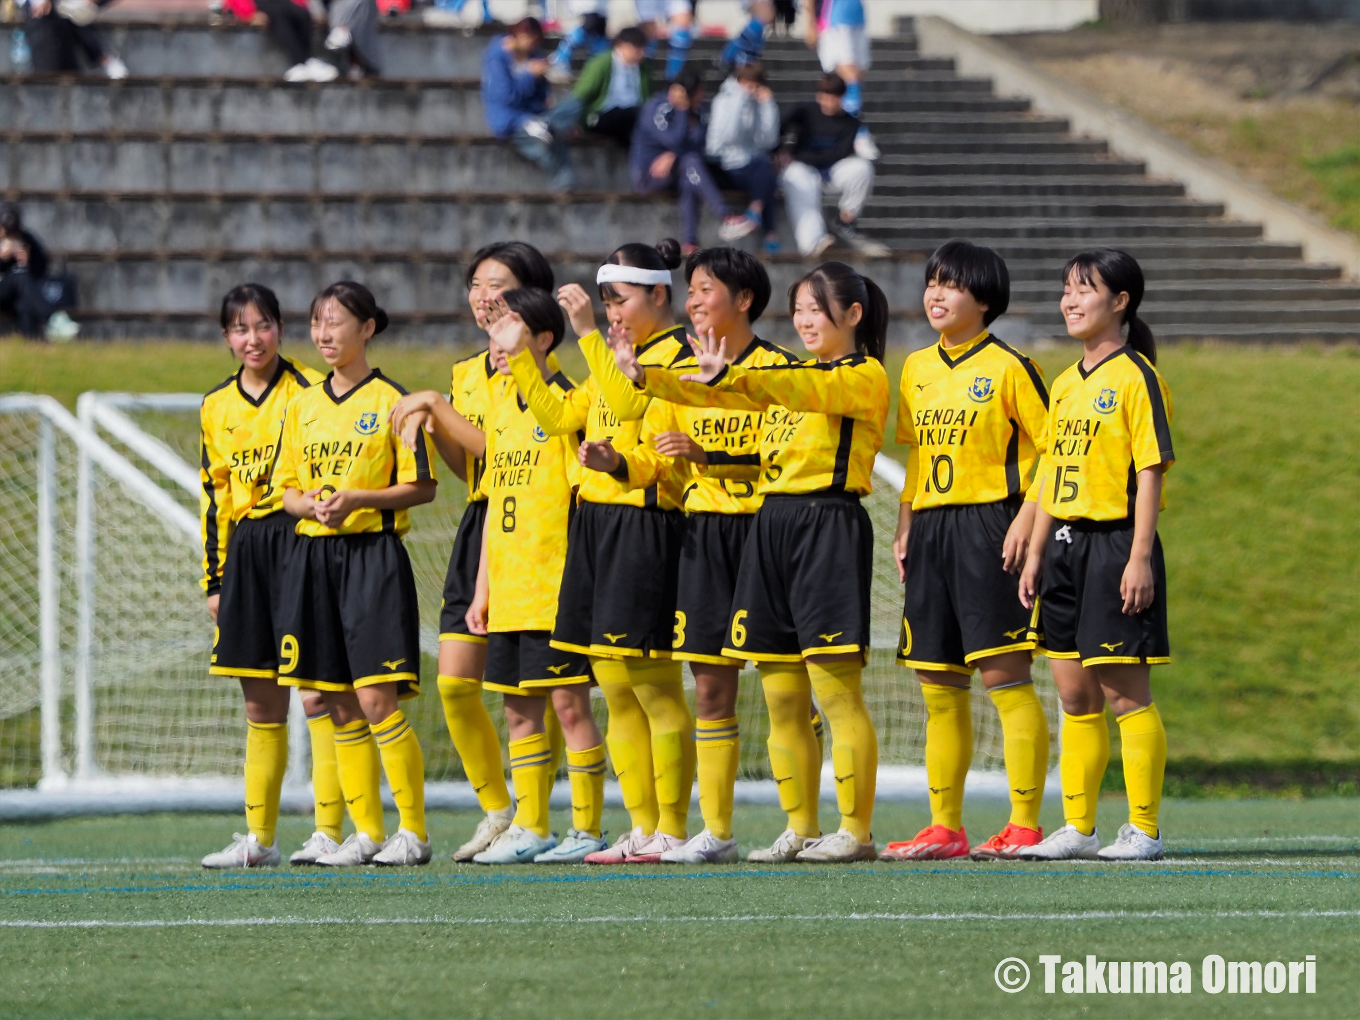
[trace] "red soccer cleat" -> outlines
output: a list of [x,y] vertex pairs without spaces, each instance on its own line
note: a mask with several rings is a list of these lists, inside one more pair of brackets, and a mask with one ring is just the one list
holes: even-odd
[[976,861],[995,860],[1018,860],[1023,849],[1037,845],[1043,838],[1043,828],[1033,829],[1019,826],[1008,822],[1004,829],[985,842],[973,848],[971,852],[971,858]]
[[889,843],[879,856],[881,860],[911,861],[916,860],[942,860],[969,856],[969,843],[964,828],[954,832],[942,825],[932,825],[921,830],[912,840]]

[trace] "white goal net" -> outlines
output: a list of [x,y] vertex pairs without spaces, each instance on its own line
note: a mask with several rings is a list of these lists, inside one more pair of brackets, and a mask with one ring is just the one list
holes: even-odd
[[[148,797],[178,795],[187,804],[229,803],[239,795],[244,723],[242,700],[235,683],[206,674],[213,631],[199,586],[197,394],[86,393],[73,417],[50,398],[21,395],[0,397],[0,789],[145,790]],[[874,492],[865,502],[876,528],[872,655],[865,677],[866,698],[878,730],[884,777],[921,772],[925,711],[915,679],[893,661],[901,613],[901,589],[890,553],[902,476],[901,465],[880,456]],[[445,729],[435,685],[438,621],[445,567],[463,504],[463,484],[444,471],[437,501],[414,511],[407,542],[421,595],[424,696],[407,706],[424,746],[429,781],[464,779]],[[765,711],[756,674],[743,677],[739,700],[743,779],[767,778]],[[973,769],[1000,778],[1002,742],[994,708],[976,683],[973,696],[977,740]],[[1052,756],[1057,757],[1057,699],[1043,659],[1036,661],[1037,686],[1050,719]],[[306,740],[295,714],[291,781],[306,783]],[[488,695],[486,703],[501,726],[499,697]]]

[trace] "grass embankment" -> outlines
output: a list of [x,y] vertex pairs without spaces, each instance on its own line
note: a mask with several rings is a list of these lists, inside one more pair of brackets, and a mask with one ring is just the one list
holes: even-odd
[[[1169,729],[1172,770],[1184,791],[1273,787],[1301,791],[1354,786],[1360,758],[1360,603],[1354,595],[1360,560],[1355,508],[1360,505],[1360,477],[1353,454],[1360,446],[1360,417],[1352,412],[1360,385],[1360,358],[1354,348],[1238,349],[1216,346],[1166,348],[1161,365],[1173,392],[1177,464],[1171,473],[1162,532],[1168,560],[1174,663],[1156,674],[1157,699]],[[205,390],[232,370],[224,351],[214,347],[172,344],[47,347],[0,342],[0,390],[48,391],[70,405],[84,389]],[[374,360],[389,376],[410,387],[446,387],[450,354],[435,349],[392,347],[376,349]],[[1037,353],[1049,380],[1076,358],[1075,348],[1062,346]],[[290,353],[314,363],[315,352],[293,343]],[[579,370],[571,344],[562,349],[569,371]],[[888,366],[895,381],[903,356],[896,353]]]

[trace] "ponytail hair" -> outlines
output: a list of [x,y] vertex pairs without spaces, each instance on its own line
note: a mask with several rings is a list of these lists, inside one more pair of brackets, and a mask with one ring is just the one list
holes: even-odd
[[863,311],[855,330],[856,351],[881,362],[885,355],[889,308],[886,296],[876,283],[842,262],[833,261],[823,263],[793,283],[788,291],[790,315],[794,314],[798,291],[806,284],[813,297],[828,317],[836,323],[836,309],[843,311],[858,303]]
[[373,320],[375,324],[373,337],[385,331],[389,324],[389,316],[377,303],[371,291],[361,284],[351,281],[341,281],[324,288],[312,301],[309,318],[314,318],[319,308],[327,301],[334,300],[356,317],[360,323]]
[[1150,328],[1137,314],[1145,289],[1145,280],[1139,263],[1125,251],[1107,248],[1100,248],[1078,253],[1065,264],[1062,280],[1065,285],[1075,273],[1077,280],[1088,286],[1099,286],[1102,282],[1113,296],[1123,292],[1128,294],[1128,303],[1123,313],[1122,323],[1128,327],[1127,343],[1152,364],[1156,364],[1156,344]]
[[[627,243],[618,248],[605,260],[605,264],[610,264],[657,271],[672,271],[680,266],[682,261],[682,250],[679,242],[673,238],[665,238],[653,246],[638,242]],[[613,283],[599,284],[599,292],[602,300],[617,300],[620,296]],[[666,286],[667,307],[673,304],[672,286]]]

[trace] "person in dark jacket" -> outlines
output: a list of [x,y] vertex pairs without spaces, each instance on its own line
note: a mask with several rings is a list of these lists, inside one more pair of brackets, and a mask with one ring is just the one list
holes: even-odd
[[82,58],[87,65],[99,67],[109,79],[120,80],[127,77],[128,69],[120,58],[105,48],[101,35],[92,23],[100,10],[116,0],[85,0],[67,5],[60,11],[55,0],[28,0],[20,7],[26,7],[29,19],[24,25],[31,49],[33,70],[41,75],[82,71]]
[[575,187],[575,171],[561,131],[554,131],[547,118],[549,107],[548,61],[543,51],[543,29],[536,18],[523,18],[507,32],[492,39],[483,53],[481,86],[485,119],[489,128],[497,137],[510,140],[517,152],[549,174],[551,188],[558,192]]
[[[797,246],[804,256],[819,257],[838,240],[870,257],[884,257],[890,253],[886,247],[862,234],[855,224],[872,190],[875,171],[872,159],[878,153],[867,133],[860,139],[861,121],[844,110],[842,103],[846,90],[845,81],[833,73],[826,73],[820,79],[815,101],[798,105],[784,117],[780,131],[782,142],[778,160],[784,166],[780,178],[786,210],[794,229]],[[828,232],[822,213],[822,198],[824,191],[839,195],[839,219]]]
[[51,310],[42,293],[42,283],[48,272],[49,258],[45,247],[36,236],[24,228],[18,208],[11,205],[0,209],[0,314],[7,315],[14,320],[20,334],[30,338],[42,338]]

